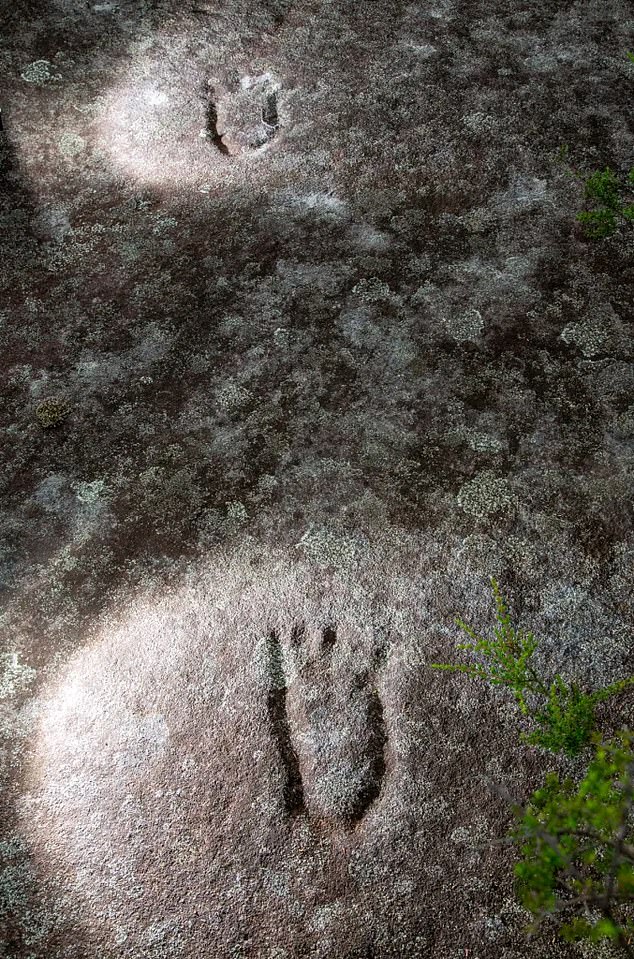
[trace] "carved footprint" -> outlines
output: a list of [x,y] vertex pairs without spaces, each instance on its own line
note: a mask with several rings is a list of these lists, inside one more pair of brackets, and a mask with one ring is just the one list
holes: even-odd
[[360,634],[330,624],[318,630],[309,631],[303,623],[297,623],[287,636],[271,631],[267,641],[270,687],[268,702],[269,719],[284,772],[283,801],[287,816],[308,815],[315,819],[335,820],[348,826],[359,823],[380,794],[386,768],[387,737],[380,695],[375,681],[386,656],[386,646],[374,643],[369,654]]
[[207,111],[207,130],[209,138],[221,153],[234,156],[263,147],[275,137],[279,129],[278,98],[280,85],[267,73],[257,77],[242,77],[238,88],[233,91],[214,81],[210,81]]

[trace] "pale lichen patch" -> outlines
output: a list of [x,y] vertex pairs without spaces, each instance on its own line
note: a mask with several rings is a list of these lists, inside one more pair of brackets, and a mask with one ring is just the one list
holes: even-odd
[[482,518],[497,513],[511,513],[517,508],[517,498],[507,479],[497,476],[489,470],[484,470],[462,486],[457,497],[458,503],[465,512],[477,518]]
[[458,342],[478,341],[485,327],[485,322],[483,317],[479,310],[472,308],[460,314],[453,314],[445,318],[445,326],[452,337]]
[[32,62],[22,70],[21,77],[25,82],[40,86],[53,81],[57,81],[61,80],[61,76],[56,72],[56,69],[50,61],[42,59]]

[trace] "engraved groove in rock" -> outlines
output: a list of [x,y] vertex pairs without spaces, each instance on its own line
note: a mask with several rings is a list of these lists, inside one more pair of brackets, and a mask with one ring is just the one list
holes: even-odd
[[297,754],[292,743],[287,707],[287,688],[284,670],[282,648],[277,633],[273,630],[268,637],[267,643],[269,676],[271,684],[267,699],[267,709],[270,723],[284,769],[283,800],[286,813],[290,816],[302,815],[306,812],[302,778]]
[[[375,688],[369,688],[367,692],[367,718],[370,734],[367,751],[370,764],[369,776],[364,787],[358,794],[354,807],[349,817],[350,823],[357,824],[362,820],[369,808],[379,798],[386,769],[386,751],[388,738],[384,718],[384,710],[379,691]],[[371,679],[366,675],[361,680],[365,684]]]
[[332,625],[329,625],[322,630],[322,649],[327,652],[331,650],[335,646],[337,638],[337,633],[336,626]]
[[206,127],[210,138],[215,147],[224,155],[228,155],[230,151],[224,142],[218,130],[218,112],[217,107],[213,99],[214,92],[212,88],[210,91],[210,97],[207,108],[207,120]]
[[352,810],[347,817],[349,823],[356,825],[363,819],[371,805],[379,798],[387,766],[386,757],[388,738],[380,693],[375,684],[377,671],[381,669],[387,655],[387,649],[381,646],[373,650],[371,667],[356,677],[353,685],[366,696],[366,713],[369,735],[366,750],[366,756],[369,761],[369,770],[364,786],[358,793]]
[[305,625],[302,621],[294,624],[291,630],[290,641],[292,647],[296,648],[302,644],[304,640],[306,631]]
[[269,140],[274,135],[279,125],[279,121],[277,105],[277,95],[274,90],[265,94],[264,100],[261,113],[263,122],[269,130]]
[[372,669],[376,674],[386,663],[388,654],[388,648],[386,643],[379,643],[373,650],[371,659]]

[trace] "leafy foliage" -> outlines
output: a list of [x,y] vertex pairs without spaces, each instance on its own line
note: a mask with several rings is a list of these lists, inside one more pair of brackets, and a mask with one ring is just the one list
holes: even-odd
[[515,866],[518,894],[523,905],[540,921],[547,917],[559,917],[561,934],[567,939],[597,941],[608,938],[629,952],[629,939],[634,933],[634,823],[633,819],[634,771],[633,736],[623,731],[615,740],[604,744],[595,736],[596,754],[580,783],[576,786],[570,778],[563,781],[553,772],[547,776],[544,786],[536,791],[526,807],[514,806],[518,822],[511,835],[521,851],[521,859]]
[[607,168],[603,171],[597,171],[588,178],[585,184],[585,193],[586,199],[594,200],[602,204],[610,209],[618,211],[620,208],[620,203],[618,187],[618,179],[611,169]]
[[598,210],[580,212],[577,216],[577,220],[583,224],[585,235],[591,239],[602,239],[613,234],[617,227],[617,219],[612,209],[602,208]]
[[574,683],[568,684],[559,674],[548,684],[539,675],[530,661],[539,644],[534,635],[514,628],[506,605],[497,582],[491,579],[496,610],[496,623],[491,640],[482,636],[460,619],[456,623],[473,642],[458,645],[458,649],[469,651],[476,656],[476,664],[430,664],[433,669],[464,673],[469,676],[507,687],[512,693],[522,714],[529,717],[537,728],[533,733],[523,735],[524,741],[540,746],[552,752],[562,752],[574,757],[589,743],[595,724],[595,707],[598,703],[618,694],[634,683],[634,677],[623,680],[592,693],[585,693]]
[[567,685],[558,675],[549,688],[545,706],[534,714],[534,719],[539,728],[538,731],[524,736],[526,742],[543,747],[554,753],[562,751],[571,756],[577,755],[589,741],[595,725],[594,701],[592,696],[585,695],[576,684]]
[[460,618],[455,621],[463,632],[473,640],[473,644],[459,644],[457,649],[472,651],[482,658],[474,665],[446,664],[431,664],[432,669],[461,672],[473,677],[485,679],[494,685],[504,685],[512,691],[523,714],[527,714],[529,710],[526,695],[539,680],[531,677],[529,662],[538,644],[532,633],[524,633],[513,628],[507,608],[496,581],[492,579],[493,592],[496,608],[496,625],[493,630],[494,638],[488,639],[480,635]]
[[[585,234],[589,239],[601,239],[614,233],[617,228],[620,216],[629,221],[633,219],[632,206],[624,204],[620,196],[619,181],[615,173],[609,168],[593,172],[585,181],[585,198],[587,202],[593,204],[596,208],[580,212],[577,216],[577,220],[583,225]],[[625,181],[628,186],[634,185],[634,167],[629,173]]]
[[534,915],[533,931],[547,917],[559,923],[559,932],[570,941],[583,940],[593,942],[608,939],[634,959],[634,878],[634,734],[623,729],[613,741],[603,742],[595,730],[595,706],[634,684],[634,676],[590,693],[583,692],[576,683],[567,684],[559,674],[547,685],[535,670],[530,660],[539,645],[533,634],[514,629],[497,581],[491,579],[497,616],[492,639],[485,638],[459,619],[457,623],[472,643],[458,645],[478,657],[473,665],[433,664],[432,668],[459,672],[510,688],[522,713],[532,718],[537,730],[521,738],[550,750],[573,756],[592,741],[596,752],[579,784],[551,773],[525,806],[511,799],[517,825],[503,841],[515,845],[521,853],[515,871],[519,900]]
[[634,677],[618,681],[590,694],[585,693],[574,683],[568,685],[557,675],[549,689],[547,701],[543,709],[534,713],[533,718],[539,728],[537,732],[521,736],[523,740],[534,745],[539,745],[554,753],[563,752],[570,756],[577,755],[590,741],[596,725],[595,706],[599,703],[619,694],[634,683]]

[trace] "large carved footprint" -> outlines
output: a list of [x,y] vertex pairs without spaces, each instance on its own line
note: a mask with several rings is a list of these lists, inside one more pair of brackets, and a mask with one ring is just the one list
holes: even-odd
[[268,696],[268,714],[284,773],[283,802],[287,816],[308,815],[314,819],[327,819],[350,825],[358,824],[379,795],[385,773],[387,738],[381,699],[376,680],[386,655],[386,644],[372,641],[368,651],[368,639],[359,632],[331,625],[309,631],[303,623],[297,623],[286,636],[272,630],[267,639],[268,662],[271,684]]

